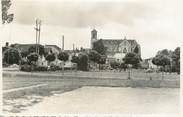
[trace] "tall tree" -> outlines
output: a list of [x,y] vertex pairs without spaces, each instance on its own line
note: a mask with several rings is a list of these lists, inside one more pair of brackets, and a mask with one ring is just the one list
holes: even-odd
[[47,55],[46,58],[46,59],[49,63],[50,65],[50,62],[54,61],[56,58],[54,54],[55,53],[51,53]]
[[84,53],[80,53],[78,57],[79,57],[78,69],[84,71],[88,71],[88,65],[89,59],[88,55]]
[[[69,58],[69,54],[65,52],[60,52],[57,56],[58,59],[64,62],[64,65],[62,67],[62,72],[63,70],[64,71],[64,67],[65,63]],[[63,73],[64,73],[64,72],[63,72]]]
[[11,0],[1,0],[2,10],[2,24],[9,23],[13,21],[14,14],[8,14],[8,10],[10,7],[12,3],[11,4]]
[[100,54],[96,51],[95,50],[91,50],[89,54],[89,59],[94,62],[97,63],[98,63],[101,58]]
[[[138,63],[139,65],[140,59],[141,59],[139,55],[135,53],[127,53],[123,59],[124,63],[128,65],[128,67],[137,65]],[[130,79],[130,68],[129,71],[128,79]]]
[[129,64],[134,65],[139,63],[140,61],[140,56],[138,54],[134,53],[127,53],[123,59],[123,60],[125,64]]
[[175,68],[177,73],[180,74],[180,47],[177,47],[174,51],[172,57],[172,58],[175,63]]
[[4,62],[8,63],[9,64],[19,64],[20,59],[21,61],[21,56],[18,50],[14,48],[9,48],[11,49],[7,49],[4,54],[3,61]]
[[106,48],[103,43],[101,38],[100,40],[99,40],[95,42],[94,41],[93,48],[91,48],[99,53],[99,54],[104,55],[106,54]]

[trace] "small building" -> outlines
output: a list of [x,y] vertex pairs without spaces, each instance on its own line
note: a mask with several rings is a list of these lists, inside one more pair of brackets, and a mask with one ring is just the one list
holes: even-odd
[[46,45],[44,46],[45,52],[45,53],[49,53],[50,51],[55,54],[57,55],[62,51],[61,48],[56,45]]

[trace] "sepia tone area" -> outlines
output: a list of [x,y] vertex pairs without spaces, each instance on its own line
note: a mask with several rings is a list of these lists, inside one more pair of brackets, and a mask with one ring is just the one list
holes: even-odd
[[141,0],[137,2],[133,0],[111,1],[87,1],[89,2],[79,1],[73,2],[69,1],[47,0],[43,2],[42,0],[29,0],[25,1],[21,0],[14,1],[10,0],[1,0],[2,12],[2,22],[3,34],[1,43],[2,49],[2,73],[3,113],[6,115],[17,115],[62,114],[70,113],[71,114],[85,114],[89,113],[94,114],[165,114],[177,117],[180,113],[180,47],[179,22],[179,5],[169,0],[165,2],[162,0],[147,1]]

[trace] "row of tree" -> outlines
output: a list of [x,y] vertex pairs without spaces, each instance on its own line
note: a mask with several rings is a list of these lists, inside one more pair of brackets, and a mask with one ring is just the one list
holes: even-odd
[[161,71],[177,72],[179,75],[180,71],[180,47],[178,47],[173,51],[169,51],[166,49],[159,51],[155,57],[153,58],[152,63],[156,65],[161,67]]

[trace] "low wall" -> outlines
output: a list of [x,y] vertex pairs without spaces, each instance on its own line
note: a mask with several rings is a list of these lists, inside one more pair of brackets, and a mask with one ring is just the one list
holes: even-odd
[[[161,88],[180,88],[180,80],[153,80],[145,79],[147,80],[141,79],[128,79],[110,78],[96,78],[86,77],[70,76],[66,76],[50,75],[40,74],[42,75],[34,74],[18,74],[3,73],[3,77],[13,77],[30,78],[38,78],[43,79],[47,78],[47,80],[51,81],[48,83],[55,83],[54,85],[61,84],[59,83],[65,84],[63,83],[79,86],[98,86],[121,87],[144,87]],[[43,83],[45,83],[44,80]],[[70,83],[71,82],[73,83]]]

